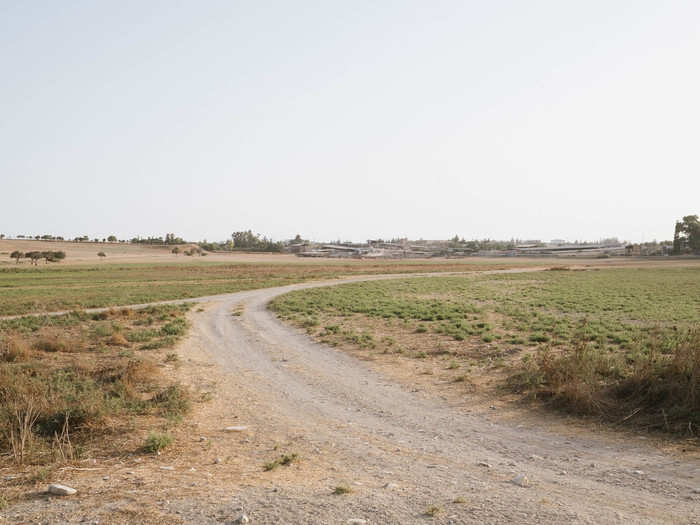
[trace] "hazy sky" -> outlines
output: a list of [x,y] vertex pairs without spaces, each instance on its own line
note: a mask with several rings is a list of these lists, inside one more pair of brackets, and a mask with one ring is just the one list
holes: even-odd
[[233,230],[250,229],[282,240],[297,233],[319,240],[401,236],[429,238],[463,237],[596,239],[614,235],[633,241],[671,238],[675,218],[700,211],[700,2],[690,1],[322,1],[16,1],[0,0],[0,232],[126,237],[173,232],[189,239],[225,239]]

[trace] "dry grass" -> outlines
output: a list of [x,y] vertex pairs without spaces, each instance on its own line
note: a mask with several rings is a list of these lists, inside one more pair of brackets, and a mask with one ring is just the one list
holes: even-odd
[[553,406],[577,414],[593,415],[614,423],[631,423],[648,428],[696,436],[700,433],[700,331],[696,328],[678,332],[675,336],[661,335],[642,342],[625,355],[594,347],[585,337],[584,326],[570,349],[556,351],[549,347],[542,348],[510,377],[510,385],[515,389],[549,401]]
[[181,385],[167,385],[161,371],[163,357],[160,352],[142,351],[139,342],[130,342],[129,334],[139,332],[145,324],[164,348],[171,346],[185,333],[187,325],[184,316],[188,307],[166,306],[137,311],[118,310],[92,315],[77,312],[69,315],[49,318],[24,318],[0,322],[0,457],[17,463],[44,465],[76,459],[95,446],[108,455],[121,452],[110,448],[110,443],[122,432],[132,431],[140,425],[169,424],[181,418],[191,407],[189,392]]

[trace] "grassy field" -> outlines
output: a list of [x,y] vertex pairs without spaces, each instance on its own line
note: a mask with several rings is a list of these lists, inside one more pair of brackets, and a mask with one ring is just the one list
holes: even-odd
[[347,275],[397,273],[471,271],[529,265],[531,261],[512,261],[497,264],[475,260],[461,261],[415,261],[327,261],[316,263],[239,263],[235,264],[202,262],[187,264],[114,264],[71,266],[8,267],[0,269],[0,316],[39,312],[134,304],[172,299],[187,298],[289,284],[318,279],[329,279]]
[[682,432],[697,433],[700,415],[700,267],[656,269],[633,268],[582,271],[556,270],[531,273],[422,278],[353,284],[293,292],[275,300],[271,307],[283,318],[298,324],[322,342],[411,358],[440,360],[455,382],[465,382],[496,371],[511,388],[577,413],[591,414],[615,421],[634,413],[625,421]]
[[[125,446],[124,436],[136,429],[153,429],[152,441],[137,445],[150,450],[168,441],[167,428],[174,424],[189,408],[191,401],[188,391],[177,383],[170,384],[162,372],[164,365],[177,362],[177,356],[171,349],[186,332],[188,324],[184,316],[191,305],[167,305],[138,310],[114,310],[92,315],[78,312],[56,317],[27,317],[0,321],[0,463],[13,462],[25,465],[49,465],[89,457],[138,452]],[[49,471],[40,469],[33,472],[41,477]]]

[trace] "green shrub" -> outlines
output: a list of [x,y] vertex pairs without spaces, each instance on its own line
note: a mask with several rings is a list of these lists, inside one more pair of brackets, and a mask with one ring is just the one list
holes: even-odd
[[168,433],[163,433],[153,431],[149,433],[144,445],[144,450],[151,453],[156,453],[171,445],[175,441],[172,435]]

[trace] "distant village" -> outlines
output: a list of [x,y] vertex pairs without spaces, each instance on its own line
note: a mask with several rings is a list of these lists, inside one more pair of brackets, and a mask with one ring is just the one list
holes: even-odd
[[285,243],[285,251],[303,257],[402,258],[461,257],[498,257],[535,256],[598,257],[603,258],[615,256],[662,256],[672,254],[672,242],[636,244],[622,243],[616,239],[608,239],[595,243],[572,243],[561,240],[546,242],[535,240],[519,242],[447,240],[424,240],[410,241],[406,239],[387,241],[379,239],[360,243],[343,242],[331,243],[321,243],[306,241]]

